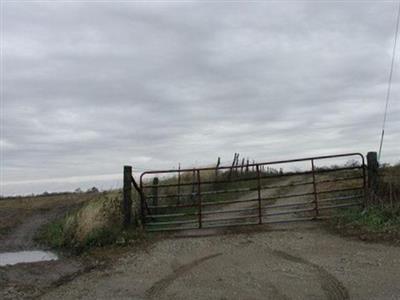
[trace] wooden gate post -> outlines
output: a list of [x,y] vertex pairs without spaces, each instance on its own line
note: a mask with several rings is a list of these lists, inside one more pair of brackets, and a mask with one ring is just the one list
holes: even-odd
[[124,166],[123,181],[123,226],[126,227],[131,223],[132,199],[132,184],[131,180],[132,176],[132,167],[130,166]]
[[378,183],[378,170],[379,164],[377,158],[377,152],[368,152],[367,155],[368,178],[368,188],[373,191],[376,191]]

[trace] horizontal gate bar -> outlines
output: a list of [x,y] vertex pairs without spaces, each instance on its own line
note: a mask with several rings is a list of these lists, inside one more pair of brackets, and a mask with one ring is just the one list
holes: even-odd
[[362,190],[365,188],[361,187],[359,187],[355,188],[342,189],[334,190],[330,190],[317,192],[317,194],[323,194],[337,192],[342,192],[349,191],[358,190]]
[[[211,191],[201,192],[200,194],[202,195],[220,194],[229,193],[233,193],[246,192],[256,190],[256,188],[243,188],[241,189],[235,189],[221,190]],[[198,194],[200,193],[182,193],[180,194],[170,194],[166,195],[162,194],[163,195],[157,195],[157,198],[171,198],[178,197],[191,196],[200,195]],[[146,197],[149,199],[151,199],[155,197],[151,195],[150,195]]]
[[177,205],[156,205],[158,206],[148,205],[149,210],[150,209],[165,208],[184,208],[197,207],[197,204],[181,204]]
[[173,227],[155,228],[145,228],[145,230],[149,232],[166,231],[172,231],[189,230],[193,230],[198,229],[198,226],[194,227]]
[[188,224],[197,224],[197,219],[193,220],[181,221],[176,221],[158,222],[147,222],[146,225],[151,226],[167,225],[171,225]]
[[324,209],[341,208],[343,207],[358,206],[363,204],[361,202],[358,202],[354,203],[342,204],[327,206],[323,206],[318,209]]
[[[207,184],[231,183],[233,182],[248,181],[257,180],[257,177],[244,177],[242,178],[232,178],[229,180],[222,180],[202,181],[201,183],[202,185]],[[263,176],[260,177],[260,179],[268,179],[284,177],[293,176],[291,177],[298,176],[307,175],[311,175],[313,171],[304,171],[306,172],[290,173],[278,174]],[[363,168],[358,166],[356,167],[345,167],[333,169],[327,169],[317,170],[316,173],[327,173],[340,171],[347,170],[355,170]],[[158,187],[174,187],[179,186],[192,186],[194,182],[188,182],[186,183],[181,183],[161,184],[155,185]],[[141,175],[165,173],[174,173],[179,171],[173,170],[169,170],[164,172],[157,171],[157,173],[151,172],[145,172]],[[142,189],[146,189],[151,188],[156,186],[152,184],[143,185]],[[199,168],[196,169],[200,171],[205,169]],[[209,170],[214,170],[217,168],[212,168]],[[193,169],[189,169],[192,171],[193,173]],[[262,163],[258,165],[263,165]],[[253,164],[256,165],[258,164]],[[227,167],[230,168],[232,167]]]
[[258,221],[256,222],[246,222],[234,224],[209,224],[203,227],[204,228],[210,228],[208,229],[217,228],[236,227],[242,226],[255,225],[259,225]]
[[194,213],[183,213],[165,214],[154,214],[146,215],[146,218],[156,218],[171,217],[175,217],[192,216],[196,216],[197,214],[197,212],[192,212]]
[[351,195],[353,196],[339,197],[332,198],[320,199],[318,201],[319,203],[328,202],[339,201],[353,199],[357,199],[365,197],[362,195],[356,195],[358,196]]
[[[363,162],[364,162],[364,158],[362,154],[360,153],[344,153],[346,154],[341,154],[321,156],[310,157],[304,158],[285,160],[278,161],[274,161],[258,163],[248,164],[249,168],[257,165],[266,165],[281,164],[295,162],[315,160],[320,160],[339,157],[354,156],[360,156]],[[143,172],[142,175],[149,174],[171,173],[175,173],[179,171],[175,169],[168,169],[170,170],[165,170],[151,171]],[[203,168],[197,168],[194,170],[206,171],[213,170],[217,169],[214,167],[205,167]],[[193,168],[189,169],[180,169],[179,172],[192,172]],[[227,170],[232,168],[232,166],[222,166],[217,168],[222,170],[227,168]],[[240,168],[240,166],[233,166],[235,168]],[[350,168],[357,168],[357,166],[353,167]]]
[[292,194],[283,196],[271,197],[263,198],[260,200],[274,200],[290,198],[297,197],[302,197],[312,195],[314,194],[311,192],[308,193],[296,194]]
[[[345,177],[325,180],[317,181],[316,180],[316,184],[324,183],[335,182],[347,181],[354,180],[363,179],[363,177],[361,176],[355,176],[353,177]],[[316,175],[318,175],[318,172],[316,172]]]
[[246,199],[242,200],[235,200],[223,201],[207,202],[203,202],[202,204],[203,208],[205,206],[207,206],[223,205],[226,204],[242,203],[249,202],[258,201],[258,199]]
[[257,218],[259,217],[258,213],[257,215],[252,215],[236,217],[226,218],[211,219],[207,219],[203,218],[203,222],[210,222],[227,221],[233,220],[248,219],[257,217]]
[[299,209],[295,210],[283,211],[272,213],[268,213],[262,215],[264,216],[269,216],[284,215],[294,213],[304,212],[315,211],[315,209],[313,208],[308,208],[306,209]]
[[267,210],[270,209],[286,207],[296,206],[303,205],[307,205],[314,204],[314,202],[312,201],[308,201],[306,202],[302,202],[292,203],[280,204],[266,205],[262,208]]
[[309,217],[305,218],[296,218],[283,220],[279,220],[263,221],[263,224],[269,224],[280,223],[297,222],[308,221],[315,220],[315,217]]
[[[202,185],[207,184],[215,184],[230,183],[244,181],[248,181],[257,180],[257,178],[255,177],[244,177],[242,178],[233,178],[229,180],[222,180],[202,181],[201,183]],[[172,183],[170,184],[160,184],[156,186],[158,187],[174,187],[178,186],[178,183]],[[188,182],[184,183],[180,183],[179,186],[192,186],[193,184],[193,182]],[[145,189],[153,187],[155,185],[150,184],[142,187],[145,188]],[[265,176],[264,178],[271,178],[272,176],[273,175],[269,176]],[[195,169],[198,170],[200,169]]]
[[208,211],[203,211],[202,214],[205,215],[217,214],[224,213],[232,213],[239,212],[250,211],[258,209],[257,207],[254,207],[252,208],[237,209],[231,210],[226,210]]

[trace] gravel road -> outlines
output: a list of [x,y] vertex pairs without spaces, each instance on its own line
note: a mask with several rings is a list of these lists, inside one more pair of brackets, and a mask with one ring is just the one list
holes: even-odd
[[[236,228],[231,230],[213,229],[186,232],[177,234],[160,234],[149,238],[152,242],[148,247],[132,247],[131,251],[124,250],[123,254],[109,254],[113,258],[112,263],[100,268],[91,269],[77,260],[67,259],[51,262],[28,264],[0,268],[0,298],[6,299],[38,297],[45,299],[223,299],[400,299],[400,247],[368,243],[339,236],[324,229],[324,224],[316,221],[303,223],[259,225],[250,226],[245,229]],[[21,239],[16,234],[11,238],[12,244]],[[298,187],[285,192],[297,192]],[[276,204],[282,204],[284,200],[279,200]],[[245,204],[233,208],[243,208]],[[38,220],[33,219],[33,225]]]
[[[240,233],[237,228],[227,231],[215,229],[187,231],[168,236],[164,235],[149,249],[133,252],[117,260],[110,269],[100,271],[96,270],[77,278],[45,295],[42,299],[53,299],[57,298],[70,299],[80,298],[87,299],[327,299],[400,299],[400,248],[385,245],[365,243],[361,241],[346,239],[328,232],[320,222],[313,221],[306,223],[292,223],[284,225],[253,225]],[[309,192],[310,186],[298,186],[279,191],[279,195]],[[251,207],[251,202],[229,205],[228,209],[240,209]],[[275,204],[284,204],[288,202],[303,202],[303,199],[283,199],[278,200]],[[276,195],[276,191],[264,190],[262,197],[270,197]],[[295,179],[282,180],[281,185],[291,184]],[[283,216],[277,216],[274,220],[281,220]],[[286,215],[286,219],[297,215]],[[265,221],[269,221],[272,217],[266,217]]]
[[154,243],[150,249],[133,252],[122,257],[109,269],[87,273],[45,295],[42,299],[207,299],[400,299],[400,249],[392,246],[366,243],[337,236],[326,231],[320,223],[312,222],[300,226],[296,225],[274,226],[273,230],[266,226],[257,226],[258,231],[214,235],[210,236],[179,238],[171,236]]

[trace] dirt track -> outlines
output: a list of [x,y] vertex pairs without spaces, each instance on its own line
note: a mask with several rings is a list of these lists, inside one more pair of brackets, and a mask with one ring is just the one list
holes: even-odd
[[[34,237],[37,231],[41,226],[62,215],[77,206],[85,199],[35,199],[31,200],[19,199],[2,201],[2,215],[5,216],[2,226],[7,226],[12,225],[6,234],[0,235],[0,252],[14,252],[24,250],[44,249],[34,242]],[[91,263],[82,262],[80,259],[63,257],[58,261],[18,264],[14,266],[0,267],[0,299],[14,299],[33,298],[42,294],[48,289],[56,285],[93,267]]]
[[26,218],[24,222],[15,228],[6,236],[0,239],[0,251],[4,252],[7,251],[15,251],[28,249],[31,250],[37,248],[33,240],[36,232],[40,227],[61,214],[62,214],[63,207],[47,211],[41,211]]

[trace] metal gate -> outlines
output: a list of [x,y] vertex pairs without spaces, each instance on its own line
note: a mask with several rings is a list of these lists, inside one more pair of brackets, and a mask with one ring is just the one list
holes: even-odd
[[[311,220],[327,217],[333,209],[363,205],[366,197],[366,178],[364,158],[360,153],[343,154],[249,164],[245,166],[234,165],[230,166],[197,168],[177,170],[164,170],[144,172],[140,175],[141,207],[141,213],[142,221],[146,230],[151,231],[177,230],[220,227],[257,224],[264,224]],[[333,165],[332,161],[341,160]]]

